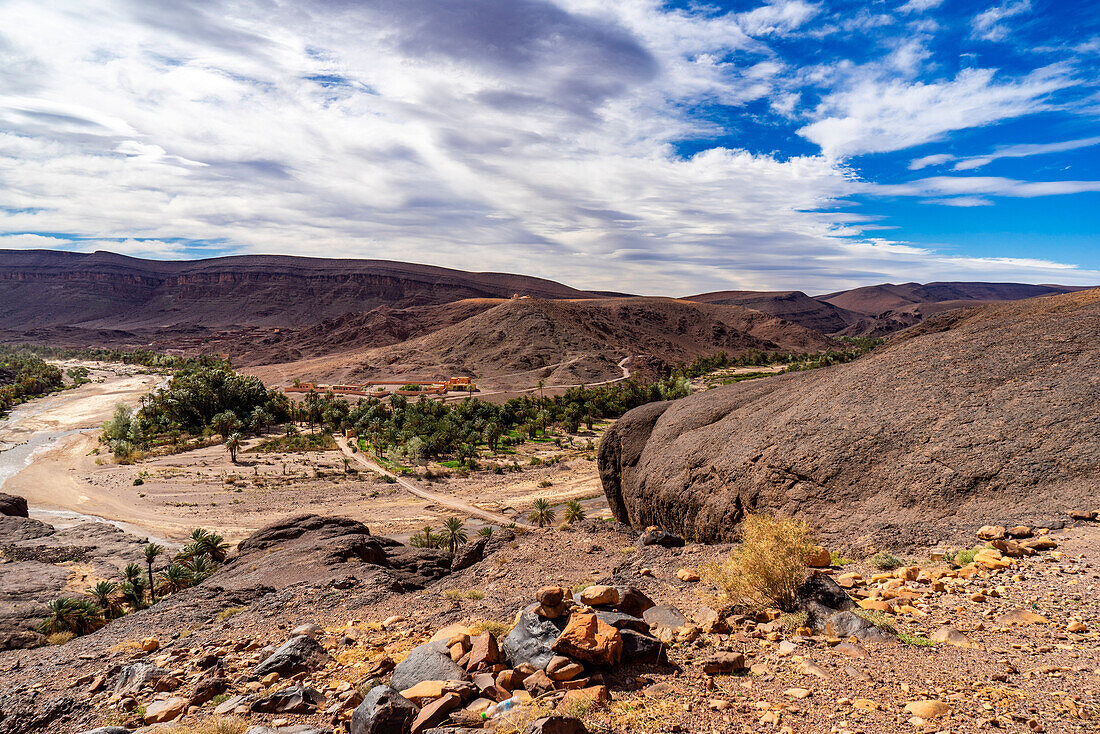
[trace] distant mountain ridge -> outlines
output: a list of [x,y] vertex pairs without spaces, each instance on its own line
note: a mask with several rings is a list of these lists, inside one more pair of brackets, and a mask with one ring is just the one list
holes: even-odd
[[383,306],[398,308],[442,304],[470,298],[507,298],[515,294],[557,299],[599,295],[536,277],[498,273],[475,273],[441,267],[377,260],[345,260],[272,255],[244,255],[189,261],[162,261],[133,258],[108,252],[78,253],[47,250],[0,250],[0,299],[9,310],[5,326],[11,330],[72,325],[92,329],[130,329],[184,324],[209,327],[270,326],[295,327]]
[[1013,283],[958,282],[935,282],[927,284],[911,283],[866,286],[812,297],[801,291],[722,291],[688,296],[687,300],[708,303],[741,305],[775,315],[797,324],[836,336],[885,336],[918,323],[929,316],[946,310],[994,302],[1019,300],[1086,290],[1089,286],[1038,285]]

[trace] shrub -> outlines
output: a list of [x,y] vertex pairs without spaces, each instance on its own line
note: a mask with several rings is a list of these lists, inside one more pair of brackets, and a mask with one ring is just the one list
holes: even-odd
[[903,565],[902,560],[886,552],[879,552],[872,557],[870,562],[873,567],[881,571],[888,571],[896,569]]
[[795,592],[807,575],[805,560],[814,545],[805,523],[791,519],[778,519],[768,515],[749,515],[743,520],[741,542],[726,559],[709,563],[701,569],[706,580],[719,587],[722,600],[730,606],[754,613],[773,606],[790,612],[796,608]]
[[482,619],[474,620],[468,627],[471,635],[475,635],[485,632],[489,632],[496,638],[501,639],[507,635],[512,629],[511,625],[506,623],[493,620],[487,620]]
[[977,554],[979,549],[975,548],[971,548],[967,549],[963,549],[958,551],[951,556],[947,558],[960,566],[966,566],[973,563],[974,559]]

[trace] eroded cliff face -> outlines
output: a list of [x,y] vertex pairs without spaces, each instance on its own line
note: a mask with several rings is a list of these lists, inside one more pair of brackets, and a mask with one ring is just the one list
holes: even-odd
[[660,407],[648,405],[629,413],[605,435],[598,454],[601,479],[617,518],[638,528],[655,524],[699,541],[731,540],[745,513],[763,511],[806,517],[824,536],[884,538],[903,525],[934,536],[938,530],[1001,516],[1040,518],[1062,513],[1097,494],[1100,478],[1100,290],[946,313],[902,334],[878,351],[847,365],[716,388]]
[[123,257],[110,253],[78,253],[0,250],[0,299],[10,305],[5,328],[26,330],[50,326],[121,329],[184,324],[212,327],[257,326],[296,327],[385,305],[400,308],[447,303],[468,298],[508,298],[516,293],[547,298],[577,298],[587,294],[552,281],[508,274],[476,273],[420,265],[364,260],[331,260],[277,256],[244,256],[195,261],[162,262]]

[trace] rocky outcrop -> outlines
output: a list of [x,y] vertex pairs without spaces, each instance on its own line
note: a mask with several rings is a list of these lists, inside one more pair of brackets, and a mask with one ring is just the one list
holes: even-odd
[[369,581],[393,590],[418,589],[450,572],[451,556],[443,551],[408,547],[388,538],[372,535],[366,525],[348,518],[301,515],[276,522],[257,531],[239,544],[237,552],[210,582],[222,588],[237,589],[265,586],[280,589],[299,583],[323,584],[332,583],[347,585]]
[[1100,491],[1100,444],[1096,440],[1100,399],[1095,366],[1100,358],[1100,291],[1094,290],[944,313],[897,336],[881,348],[850,364],[740,383],[699,393],[675,402],[650,404],[629,412],[606,433],[599,450],[599,469],[610,507],[618,519],[641,529],[653,524],[702,542],[733,539],[745,513],[767,511],[807,518],[823,536],[870,536],[896,543],[898,525],[932,535],[956,532],[959,524],[983,525],[991,518],[1020,519],[1058,516]]
[[28,505],[26,499],[22,497],[4,493],[0,493],[0,515],[7,516],[28,517]]

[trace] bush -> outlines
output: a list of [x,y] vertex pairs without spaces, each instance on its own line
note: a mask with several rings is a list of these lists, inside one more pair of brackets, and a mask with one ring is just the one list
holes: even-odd
[[791,519],[778,519],[768,515],[749,515],[743,520],[741,542],[726,559],[705,564],[701,569],[704,579],[719,587],[722,601],[731,607],[748,612],[756,612],[773,607],[788,611],[796,610],[795,592],[807,575],[805,561],[814,545],[805,523]]
[[886,552],[879,552],[872,557],[870,562],[873,567],[881,571],[888,571],[897,569],[903,565],[902,560]]

